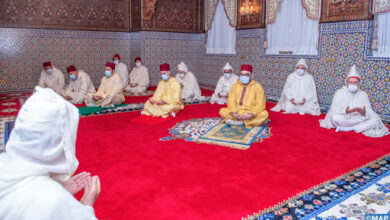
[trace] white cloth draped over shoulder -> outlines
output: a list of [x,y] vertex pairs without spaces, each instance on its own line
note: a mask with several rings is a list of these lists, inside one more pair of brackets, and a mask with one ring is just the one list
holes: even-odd
[[238,78],[238,76],[234,74],[230,74],[232,75],[227,79],[225,76],[221,76],[219,79],[214,92],[210,101],[212,103],[225,104],[227,103],[227,99],[225,98],[220,98],[219,99],[218,94],[225,96],[228,95],[233,84],[237,82]]
[[175,78],[179,81],[182,86],[181,95],[181,99],[204,99],[203,95],[202,97],[201,95],[201,91],[196,78],[193,73],[188,71],[188,69],[187,65],[183,62],[182,62],[177,66],[179,71],[181,71],[185,72],[185,73],[184,77],[181,77],[178,73]]
[[88,93],[93,93],[93,95],[96,91],[96,90],[91,80],[89,75],[82,70],[78,70],[78,78],[75,80],[70,80],[68,85],[65,90],[64,94],[65,96],[69,96],[73,99],[69,101],[73,103],[74,104],[80,104],[86,101],[86,100]]
[[[320,120],[320,126],[329,129],[337,127],[333,120],[340,119],[340,121],[349,121],[348,125],[352,125],[355,132],[359,133],[361,132],[365,135],[371,137],[381,137],[389,134],[389,130],[383,123],[380,117],[373,110],[370,104],[369,98],[366,92],[359,89],[356,93],[352,93],[348,90],[347,86],[343,86],[342,88],[337,91],[333,99],[329,110],[324,120]],[[346,108],[348,107],[353,108],[357,107],[361,108],[365,107],[366,112],[365,117],[356,112],[350,114],[346,114]]]
[[53,70],[54,71],[50,74],[47,74],[45,70],[42,71],[40,77],[38,84],[38,86],[42,87],[43,88],[50,88],[54,90],[56,92],[60,94],[62,94],[64,90],[65,85],[65,81],[63,72],[55,67],[56,66],[52,66]]
[[[315,82],[312,76],[306,71],[303,75],[300,75],[295,71],[289,75],[284,86],[280,99],[276,106],[270,110],[278,112],[282,110],[286,113],[296,113],[302,114],[321,115],[320,107],[318,101]],[[301,103],[305,98],[306,102],[302,105],[295,105],[289,100],[294,99],[294,102]],[[304,61],[300,61],[297,65],[304,65],[307,70],[307,66]]]
[[148,70],[146,66],[142,65],[139,67],[134,67],[129,76],[130,80],[130,84],[138,84],[137,86],[133,87],[132,87],[129,85],[127,85],[127,87],[125,89],[126,92],[135,93],[141,93],[146,91],[149,86],[150,82],[150,80]]
[[180,77],[178,73],[176,76],[176,78],[183,86],[181,93],[181,98],[184,99],[202,99],[205,97],[201,96],[201,91],[196,78],[192,72],[187,72],[184,77]]
[[127,65],[121,62],[117,64],[116,64],[115,68],[115,72],[120,75],[123,85],[123,88],[125,88],[127,84],[128,86],[129,80],[129,75]]
[[6,152],[0,155],[0,199],[1,203],[0,210],[0,219],[7,220],[24,219],[28,220],[35,219],[39,220],[66,219],[96,219],[92,207],[83,205],[72,196],[58,181],[65,181],[73,175],[78,166],[78,161],[75,155],[75,146],[79,116],[77,108],[50,89],[36,87],[35,92],[26,102],[21,109],[16,120],[14,129],[6,146]]

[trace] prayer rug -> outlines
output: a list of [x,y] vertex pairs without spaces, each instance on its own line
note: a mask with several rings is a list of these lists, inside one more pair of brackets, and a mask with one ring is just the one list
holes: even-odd
[[[79,107],[79,110],[81,116],[85,116],[100,115],[116,113],[125,112],[138,111],[143,109],[144,107],[144,103],[137,103],[133,104],[124,104],[113,107],[108,108],[96,107]],[[189,105],[207,103],[212,98],[210,97],[206,97],[203,99],[197,99],[185,101],[183,101],[184,106],[185,105]]]
[[0,100],[0,116],[3,117],[15,115],[17,114],[21,106],[21,105],[18,99],[14,98],[10,99],[4,100]]
[[375,214],[390,215],[390,154],[389,154],[377,160],[353,171],[334,179],[314,187],[296,196],[273,207],[245,218],[247,220],[261,220],[265,219],[274,220],[297,219],[336,220],[337,219],[346,220],[351,218],[356,219],[368,219],[364,216]]
[[262,131],[266,128],[270,121],[268,120],[261,127],[246,128],[245,125],[232,126],[232,125],[225,124],[221,122],[208,130],[202,135],[195,140],[196,142],[201,143],[213,144],[223,146],[229,147],[237,149],[244,150],[248,149]]
[[9,117],[1,117],[0,120],[0,153],[4,151],[5,150],[5,146],[9,138],[11,132],[14,126],[15,121],[15,117],[13,116]]
[[122,105],[117,105],[114,107],[106,107],[108,108],[100,107],[81,107],[77,108],[79,109],[79,114],[82,115],[87,116],[93,114],[95,114],[101,112],[105,110],[118,108],[121,107],[126,106],[126,104],[120,104]]
[[17,114],[21,107],[29,96],[31,96],[32,92],[30,91],[26,91],[28,92],[5,93],[0,93],[0,117],[7,117],[17,115]]
[[[191,119],[178,123],[173,127],[169,129],[169,135],[160,139],[160,141],[165,141],[181,139],[188,141],[193,141],[198,142],[199,138],[207,133],[214,128],[221,124],[221,118],[216,117],[214,118],[195,118]],[[271,127],[263,126],[261,130],[260,128],[251,142],[251,144],[254,142],[261,142],[262,140],[271,136],[271,131],[270,133]]]

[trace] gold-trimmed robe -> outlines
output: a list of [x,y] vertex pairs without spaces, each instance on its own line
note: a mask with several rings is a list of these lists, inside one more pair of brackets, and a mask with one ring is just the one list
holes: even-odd
[[254,126],[261,126],[268,118],[268,113],[266,109],[266,99],[262,85],[253,79],[248,85],[245,85],[238,80],[232,87],[229,93],[227,108],[220,109],[220,114],[224,122],[229,119],[233,120],[237,120],[232,114],[235,112],[242,116],[252,113],[255,116],[252,119],[243,121],[246,127],[250,128]]
[[150,116],[167,118],[171,113],[176,113],[184,109],[184,105],[181,102],[181,85],[175,78],[171,77],[167,80],[161,80],[158,85],[156,90],[152,98],[155,101],[159,102],[163,101],[167,104],[162,105],[150,104],[149,100],[145,103],[144,110],[144,114]]

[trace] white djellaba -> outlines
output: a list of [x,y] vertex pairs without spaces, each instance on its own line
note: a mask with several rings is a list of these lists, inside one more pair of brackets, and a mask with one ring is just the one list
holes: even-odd
[[218,81],[214,92],[211,98],[210,103],[213,104],[217,103],[218,104],[226,104],[227,102],[227,98],[222,97],[218,97],[218,93],[222,96],[226,96],[228,95],[233,84],[237,82],[238,78],[238,76],[232,73],[224,73],[224,71],[231,70],[233,70],[232,66],[228,63],[227,62],[221,71],[225,74],[224,75],[220,77]]
[[[276,106],[270,110],[278,112],[282,110],[286,113],[298,113],[302,115],[306,114],[317,115],[321,114],[320,108],[317,97],[316,86],[313,77],[307,71],[308,67],[304,59],[300,59],[296,66],[297,67],[301,65],[305,66],[305,70],[301,69],[302,70],[297,69],[292,73],[288,77],[285,84],[279,101]],[[294,99],[294,103],[302,103],[304,98],[306,102],[302,105],[299,104],[295,105],[289,100]]]
[[35,92],[26,102],[21,109],[16,120],[14,128],[7,143],[5,153],[0,154],[0,220],[13,220],[17,219],[26,220],[34,219],[45,220],[64,220],[72,219],[85,220],[96,219],[93,208],[82,204],[58,182],[68,180],[75,172],[79,164],[75,154],[75,145],[79,118],[78,109],[51,89],[47,88],[36,87]]
[[183,85],[183,87],[181,91],[181,99],[191,100],[192,99],[204,99],[204,96],[201,96],[201,91],[196,78],[193,73],[188,71],[188,69],[187,65],[182,62],[177,66],[177,68],[185,73],[184,77],[181,77],[178,73],[175,78]]
[[[373,111],[367,93],[360,89],[350,91],[347,84],[347,80],[352,77],[357,78],[361,81],[360,75],[357,72],[356,67],[354,64],[351,68],[346,80],[345,85],[336,92],[329,110],[324,120],[320,120],[320,126],[329,129],[336,128],[336,131],[354,131],[358,133],[362,132],[365,135],[371,137],[381,137],[389,134],[389,130],[383,123],[381,119],[376,112]],[[365,115],[355,112],[347,114],[346,110],[348,106],[351,108],[361,108],[365,107]]]

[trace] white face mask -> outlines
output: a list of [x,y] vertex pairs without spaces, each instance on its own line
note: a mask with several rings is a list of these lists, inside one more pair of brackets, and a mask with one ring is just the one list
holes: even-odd
[[179,73],[179,76],[182,78],[184,78],[185,74],[183,73]]
[[119,64],[119,60],[114,60],[114,64],[117,64],[115,65]]
[[348,84],[348,89],[351,93],[355,93],[358,89],[358,86],[356,85],[351,85],[353,84],[349,85]]
[[137,62],[135,63],[137,67],[140,67],[141,66],[141,62]]
[[231,73],[224,73],[224,77],[227,79],[229,79],[231,77]]
[[50,75],[53,73],[53,69],[51,68],[49,69],[48,70],[47,68],[46,73]]
[[296,71],[298,74],[302,76],[303,74],[304,76],[305,70],[303,69],[297,69]]
[[166,74],[162,74],[161,77],[163,80],[168,80],[169,78],[170,77]]

